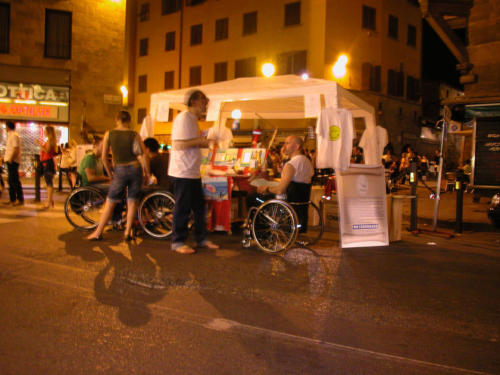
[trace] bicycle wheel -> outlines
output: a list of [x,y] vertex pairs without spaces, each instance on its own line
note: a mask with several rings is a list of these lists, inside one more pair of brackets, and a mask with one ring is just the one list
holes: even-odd
[[173,216],[173,211],[175,203],[174,199],[170,193],[163,191],[157,191],[149,194],[141,200],[139,207],[139,222],[143,230],[150,236],[157,239],[164,239],[170,236],[172,232]]
[[316,243],[321,238],[324,231],[323,218],[319,209],[315,203],[309,201],[309,218],[307,227],[307,231],[303,233],[299,232],[296,242],[300,245],[305,247],[310,246]]
[[97,226],[105,200],[104,194],[98,190],[87,187],[82,187],[72,191],[66,199],[64,209],[66,217],[70,224],[79,230],[85,231],[94,229]]
[[267,253],[276,254],[284,252],[294,243],[297,236],[298,230],[297,226],[298,222],[297,215],[291,206],[286,202],[278,200],[271,200],[262,204],[257,210],[251,224],[252,235],[260,249]]

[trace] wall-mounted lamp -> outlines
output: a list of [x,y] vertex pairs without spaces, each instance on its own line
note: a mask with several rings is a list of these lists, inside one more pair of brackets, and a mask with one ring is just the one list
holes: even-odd
[[346,65],[348,61],[348,57],[344,54],[343,54],[339,56],[332,69],[332,72],[335,78],[339,79],[345,77],[345,76],[347,72]]
[[128,104],[128,90],[126,86],[124,85],[123,84],[120,88],[120,90],[122,93],[122,105],[126,107]]

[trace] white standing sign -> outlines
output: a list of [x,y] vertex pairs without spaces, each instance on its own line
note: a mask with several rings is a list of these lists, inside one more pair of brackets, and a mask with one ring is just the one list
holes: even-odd
[[342,248],[356,247],[387,246],[389,242],[384,170],[382,166],[351,164],[347,170],[336,170],[337,193],[340,221],[340,235]]

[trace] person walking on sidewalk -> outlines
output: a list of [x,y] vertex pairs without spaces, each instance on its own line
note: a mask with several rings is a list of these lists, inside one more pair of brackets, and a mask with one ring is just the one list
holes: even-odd
[[5,203],[12,205],[24,205],[24,197],[21,183],[19,179],[19,167],[21,159],[21,142],[18,134],[15,130],[15,123],[11,121],[7,121],[7,137],[6,148],[4,157],[4,161],[7,165],[8,171],[9,195],[10,200]]
[[44,130],[45,135],[47,138],[47,142],[43,142],[37,141],[40,145],[41,149],[40,160],[42,167],[42,175],[44,178],[46,184],[47,194],[47,203],[43,205],[43,209],[49,209],[54,206],[53,193],[53,178],[56,172],[55,167],[54,158],[57,152],[57,146],[56,139],[55,130],[53,126],[47,125]]
[[205,211],[205,203],[200,172],[201,160],[201,152],[200,148],[209,146],[209,141],[204,137],[200,137],[200,130],[197,122],[206,111],[208,100],[204,93],[198,90],[188,92],[187,98],[188,111],[183,111],[175,118],[172,128],[172,147],[168,173],[172,180],[175,202],[173,217],[173,225],[172,250],[182,254],[191,254],[196,251],[186,244],[188,236],[188,222],[192,211],[194,216],[195,239],[199,248],[217,249],[219,246],[206,239],[207,233]]

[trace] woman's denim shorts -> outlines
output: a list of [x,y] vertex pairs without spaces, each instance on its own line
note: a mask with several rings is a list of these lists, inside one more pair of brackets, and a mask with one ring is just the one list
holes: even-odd
[[128,189],[127,200],[139,200],[142,182],[142,170],[140,166],[132,165],[117,165],[114,169],[113,179],[112,179],[107,196],[110,201],[117,202],[121,201],[126,186]]

